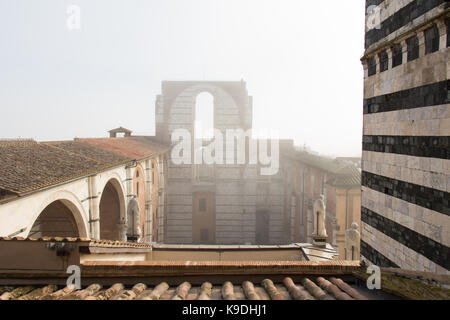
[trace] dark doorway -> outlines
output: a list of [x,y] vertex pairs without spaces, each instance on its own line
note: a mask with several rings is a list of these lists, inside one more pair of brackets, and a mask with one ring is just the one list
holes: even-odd
[[269,244],[269,233],[270,217],[268,211],[263,210],[265,211],[257,211],[256,214],[256,243],[259,244],[263,245],[265,244]]
[[116,189],[112,183],[108,182],[103,191],[100,201],[100,238],[103,240],[119,240],[120,207],[120,202],[119,195]]

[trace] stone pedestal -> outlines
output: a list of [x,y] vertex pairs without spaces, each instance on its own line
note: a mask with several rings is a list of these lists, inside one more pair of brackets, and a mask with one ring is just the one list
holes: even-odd
[[324,236],[313,235],[313,245],[319,247],[324,247],[325,249],[327,242],[327,238],[328,237]]

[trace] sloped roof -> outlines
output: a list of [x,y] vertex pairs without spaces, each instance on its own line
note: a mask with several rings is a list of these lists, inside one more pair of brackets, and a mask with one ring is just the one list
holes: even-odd
[[133,160],[140,160],[169,150],[169,147],[154,142],[151,137],[139,136],[130,136],[132,137],[109,138],[98,138],[78,139],[76,140],[104,150],[110,151]]
[[101,284],[95,283],[78,290],[62,286],[50,285],[44,286],[0,287],[0,300],[367,300],[367,297],[358,290],[352,287],[341,279],[337,277],[331,277],[327,279],[323,277],[312,277],[304,278],[300,281],[296,281],[289,277],[285,277],[282,281],[266,279],[254,283],[250,281],[238,282],[224,281],[220,284],[216,284],[206,281],[198,284],[180,280],[178,285],[171,286],[165,281],[153,286],[140,283],[130,286],[119,282],[105,288]]
[[295,150],[291,150],[288,152],[286,152],[286,155],[291,158],[307,165],[321,170],[326,172],[335,174],[343,168],[344,162],[333,158],[316,154],[303,150],[296,148]]
[[335,176],[327,182],[327,184],[332,186],[339,187],[345,187],[360,186],[361,184],[361,174],[360,170],[353,165],[349,165],[344,167],[337,171]]
[[113,129],[108,131],[108,132],[113,133],[123,133],[121,132],[128,133],[132,133],[132,131],[128,129],[121,127],[120,127]]
[[151,138],[143,137],[129,137],[125,138],[85,139],[77,139],[73,141],[38,142],[31,140],[0,140],[0,188],[15,194],[22,194],[34,191],[60,183],[65,182],[101,171],[134,160],[139,160],[166,151],[168,147],[154,143]]
[[121,157],[112,153],[101,155],[97,152],[97,156],[86,156],[96,154],[96,150],[86,145],[81,145],[73,146],[73,148],[77,148],[79,152],[72,151],[68,151],[60,147],[66,143],[37,143],[36,141],[24,143],[20,141],[16,143],[0,143],[0,188],[18,194],[25,193],[52,185],[71,180],[127,161],[126,157]]

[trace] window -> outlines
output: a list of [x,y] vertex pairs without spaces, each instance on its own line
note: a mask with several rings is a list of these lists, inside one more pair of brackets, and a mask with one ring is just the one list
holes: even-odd
[[407,57],[408,62],[412,61],[418,58],[419,58],[419,41],[417,36],[411,38],[406,41],[407,42],[408,58]]
[[206,212],[206,200],[205,198],[201,198],[200,200],[199,198],[199,212]]
[[136,173],[136,177],[139,177],[139,171],[137,169]]
[[196,100],[195,119],[195,137],[198,139],[204,139],[208,140],[214,138],[214,131],[213,133],[214,125],[214,98],[211,94],[207,92],[203,92],[198,95]]
[[439,31],[437,25],[434,25],[434,26],[426,30],[425,31],[425,54],[429,54],[435,52],[439,50]]
[[403,62],[403,54],[402,47],[399,43],[399,45],[395,45],[392,49],[393,61],[392,68],[394,68],[397,66],[401,65]]
[[389,62],[388,55],[386,51],[384,51],[379,54],[380,68],[380,72],[384,72],[384,71],[388,70],[388,66]]
[[376,74],[376,62],[374,57],[368,59],[368,75],[369,77]]
[[139,195],[139,182],[137,182],[136,187],[136,193],[138,197]]
[[154,186],[155,182],[154,172],[152,170],[152,183]]

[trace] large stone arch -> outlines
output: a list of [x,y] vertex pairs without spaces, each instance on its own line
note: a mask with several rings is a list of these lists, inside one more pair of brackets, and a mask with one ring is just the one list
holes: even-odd
[[237,104],[233,96],[228,92],[219,86],[206,83],[189,86],[179,93],[174,99],[172,104],[167,109],[169,126],[176,123],[180,123],[176,109],[180,107],[189,105],[190,112],[189,117],[185,117],[183,128],[188,129],[193,135],[194,126],[194,122],[196,118],[196,106],[197,98],[200,94],[206,92],[213,96],[214,114],[214,127],[220,129],[225,127],[230,128],[241,128],[245,127],[243,119],[244,113],[243,108]]
[[203,92],[207,92],[214,97],[214,126],[218,129],[233,129],[240,128],[246,130],[252,128],[252,98],[248,95],[245,82],[237,81],[222,82],[220,81],[188,81],[186,82],[168,81],[163,83],[162,88],[162,95],[158,97],[156,104],[156,136],[160,137],[161,141],[166,142],[170,141],[171,132],[177,129],[186,129],[193,133],[193,124],[195,117],[195,113],[196,97]]
[[[85,212],[81,203],[74,193],[67,191],[57,191],[48,196],[37,208],[26,231],[25,237],[46,236],[74,236],[84,238],[88,238],[88,225]],[[39,218],[51,218],[51,216],[61,218],[66,217],[73,225],[76,230],[76,234],[65,234],[61,232],[53,232],[52,229],[55,231],[64,231],[62,230],[57,230],[53,226],[49,229],[45,228],[44,232],[39,232],[36,234],[37,223]],[[59,211],[62,215],[57,215]]]
[[109,240],[123,240],[123,231],[122,227],[125,223],[125,211],[126,213],[125,196],[121,183],[117,178],[113,177],[105,182],[100,198],[99,203],[100,229],[100,239]]

